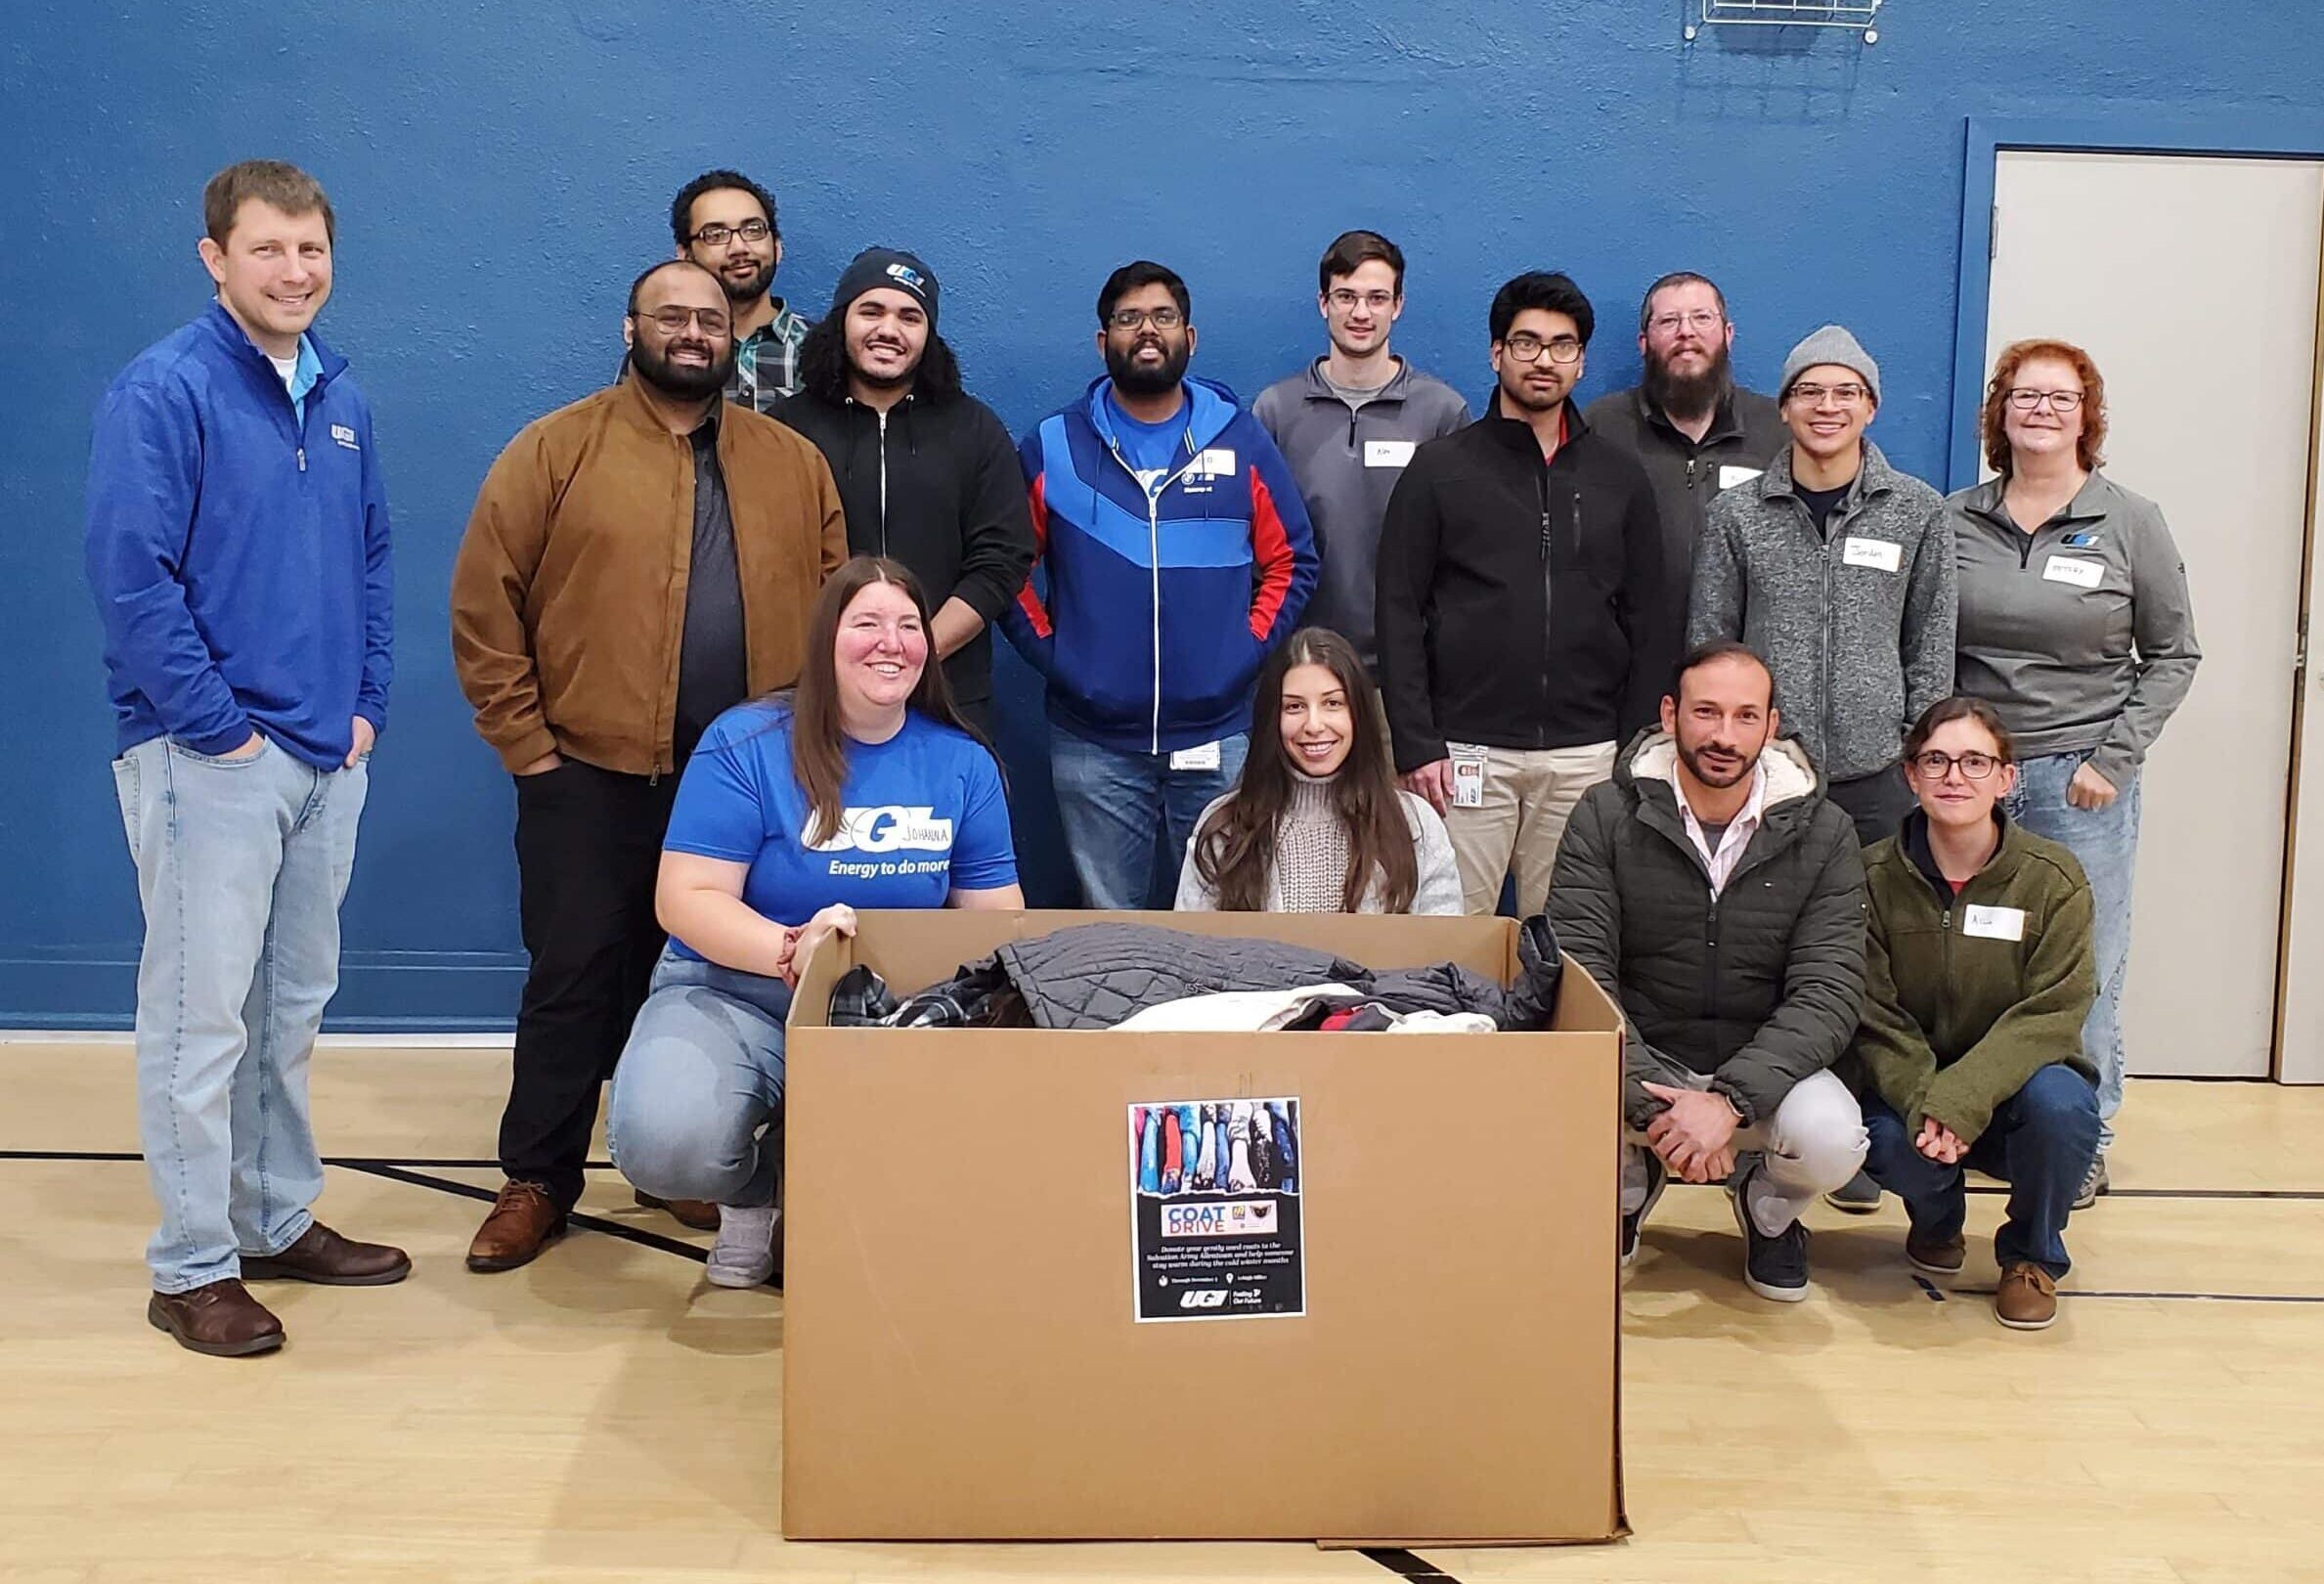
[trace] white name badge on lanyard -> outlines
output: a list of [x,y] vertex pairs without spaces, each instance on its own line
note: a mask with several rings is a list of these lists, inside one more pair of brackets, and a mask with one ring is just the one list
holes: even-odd
[[1455,744],[1447,746],[1453,769],[1452,806],[1460,808],[1479,808],[1483,807],[1487,761],[1485,750],[1480,747]]
[[1411,462],[1417,446],[1417,442],[1401,440],[1369,440],[1364,445],[1364,465],[1368,468],[1403,468]]
[[1965,909],[1964,934],[1970,937],[2014,942],[2022,942],[2027,914],[2021,908],[1974,904]]
[[1843,561],[1845,565],[1894,573],[1900,570],[1902,546],[1891,542],[1849,536],[1843,543]]
[[2046,558],[2043,580],[2065,583],[2086,591],[2098,588],[2104,576],[2105,566],[2101,560],[2053,554]]
[[1206,744],[1173,751],[1169,756],[1168,769],[1174,771],[1215,771],[1221,768],[1221,744],[1213,741]]

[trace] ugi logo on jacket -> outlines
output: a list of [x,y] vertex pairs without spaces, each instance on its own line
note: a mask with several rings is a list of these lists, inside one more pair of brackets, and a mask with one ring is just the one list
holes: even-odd
[[811,851],[830,853],[853,852],[883,854],[901,850],[948,853],[953,845],[954,825],[952,819],[936,817],[932,807],[886,806],[873,808],[849,808],[843,811],[837,832],[829,838],[812,844]]

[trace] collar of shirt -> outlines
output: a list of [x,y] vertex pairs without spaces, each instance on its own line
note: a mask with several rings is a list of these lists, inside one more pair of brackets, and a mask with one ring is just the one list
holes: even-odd
[[1714,900],[1720,895],[1743,851],[1763,819],[1766,804],[1766,777],[1763,765],[1754,764],[1749,794],[1742,809],[1728,825],[1715,852],[1709,845],[1704,828],[1688,801],[1675,756],[1669,776],[1687,833],[1707,866]]

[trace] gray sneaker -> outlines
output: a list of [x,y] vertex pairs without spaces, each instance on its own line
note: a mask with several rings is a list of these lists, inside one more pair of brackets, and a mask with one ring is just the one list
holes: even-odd
[[776,1205],[750,1208],[720,1206],[720,1228],[707,1261],[706,1274],[709,1283],[723,1288],[747,1289],[765,1284],[775,1272],[774,1237],[780,1212]]
[[1853,1214],[1868,1214],[1878,1212],[1883,1191],[1867,1173],[1860,1169],[1848,1183],[1824,1196],[1825,1202],[1834,1209]]
[[2110,1186],[2105,1155],[2101,1152],[2095,1155],[2071,1207],[2076,1210],[2089,1210],[2094,1204],[2096,1198],[2109,1192]]

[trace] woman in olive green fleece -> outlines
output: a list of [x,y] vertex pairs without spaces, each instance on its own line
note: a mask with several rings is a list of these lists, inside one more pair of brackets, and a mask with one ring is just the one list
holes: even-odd
[[2056,1317],[2056,1282],[2070,1268],[2062,1233],[2099,1137],[2095,1077],[2080,1034],[2095,991],[2092,896],[2082,867],[2067,849],[2010,822],[1996,806],[2016,782],[2012,743],[1995,711],[1983,701],[1955,696],[1930,707],[1907,737],[1905,765],[1919,806],[1899,832],[1864,854],[1870,910],[1864,1003],[1850,1061],[1869,1138],[1866,1171],[1905,1202],[1910,1222],[1905,1253],[1922,1271],[1951,1276],[1965,1264],[1965,1169],[1973,1166],[2011,1184],[2006,1216],[1995,1238],[1997,1319],[2016,1329],[2040,1329]]

